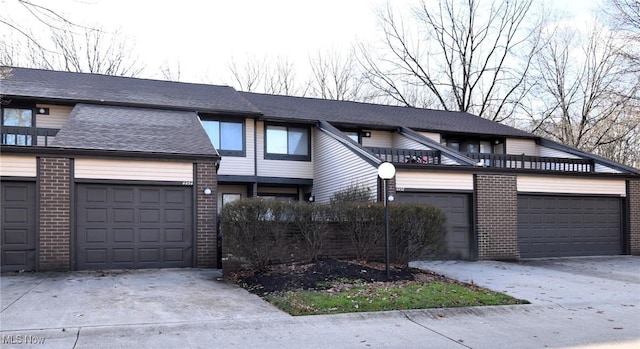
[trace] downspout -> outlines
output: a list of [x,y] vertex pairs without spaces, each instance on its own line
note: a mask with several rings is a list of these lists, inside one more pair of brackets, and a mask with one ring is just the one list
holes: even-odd
[[255,181],[252,185],[252,195],[253,197],[257,197],[257,168],[258,164],[257,155],[257,119],[253,117],[254,128],[253,126],[254,138],[254,178],[256,178],[256,183]]

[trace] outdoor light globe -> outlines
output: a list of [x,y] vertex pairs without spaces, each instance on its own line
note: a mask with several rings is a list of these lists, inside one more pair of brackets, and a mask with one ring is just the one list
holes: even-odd
[[383,162],[385,163],[380,164],[378,168],[378,174],[380,178],[385,180],[392,179],[394,176],[396,172],[395,166],[392,164],[388,162]]

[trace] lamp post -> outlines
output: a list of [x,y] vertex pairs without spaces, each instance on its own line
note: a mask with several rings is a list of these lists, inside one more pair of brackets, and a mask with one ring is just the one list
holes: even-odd
[[384,197],[385,231],[385,263],[386,277],[388,281],[390,278],[390,270],[389,266],[390,262],[390,229],[389,206],[389,201],[392,201],[389,196],[388,185],[388,180],[394,178],[396,171],[394,165],[388,162],[384,162],[378,166],[378,176],[383,179],[384,185]]

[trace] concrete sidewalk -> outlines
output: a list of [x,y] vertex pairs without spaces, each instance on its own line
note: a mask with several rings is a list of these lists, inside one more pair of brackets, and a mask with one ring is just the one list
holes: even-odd
[[640,307],[638,274],[640,257],[622,257],[595,260],[592,269],[586,267],[591,261],[585,259],[575,265],[564,261],[517,264],[494,262],[424,262],[416,264],[449,275],[456,273],[458,278],[484,284],[532,301],[532,305],[403,311],[322,316],[292,317],[281,312],[252,294],[218,280],[218,271],[190,269],[125,271],[100,273],[84,272],[45,274],[2,275],[2,308],[0,326],[2,348],[110,348],[125,347],[148,348],[327,348],[476,348],[609,347],[640,348]]

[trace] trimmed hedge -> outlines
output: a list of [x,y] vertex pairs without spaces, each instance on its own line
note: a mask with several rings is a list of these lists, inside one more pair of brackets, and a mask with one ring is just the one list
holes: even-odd
[[439,208],[434,206],[418,204],[391,204],[389,208],[390,210],[390,241],[391,257],[395,262],[405,264],[411,261],[422,259],[427,257],[439,255],[443,250],[446,233],[446,214]]
[[292,210],[290,203],[277,200],[270,200],[255,198],[241,200],[225,205],[221,213],[223,236],[223,243],[227,244],[231,253],[245,259],[256,268],[262,268],[273,262],[281,261],[289,248],[290,242],[286,235],[287,227],[290,222],[288,217]]
[[[384,246],[384,206],[380,203],[354,202],[341,202],[329,205],[250,198],[228,204],[223,207],[221,215],[225,252],[246,261],[255,268],[262,268],[270,264],[293,259],[305,262],[313,261],[318,259],[332,230],[338,229],[337,236],[346,236],[353,246],[344,246],[354,252],[353,258],[366,261],[379,258]],[[410,261],[435,255],[441,253],[446,230],[446,217],[440,208],[426,205],[391,203],[390,208],[390,235],[391,259],[396,263],[405,264]]]

